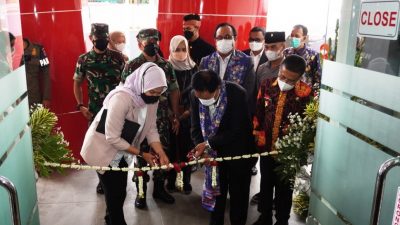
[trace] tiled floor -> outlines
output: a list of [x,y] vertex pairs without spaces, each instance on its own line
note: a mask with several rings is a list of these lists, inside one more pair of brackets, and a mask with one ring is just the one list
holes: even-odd
[[[96,194],[95,190],[98,180],[97,176],[94,171],[76,171],[70,170],[64,175],[59,175],[55,174],[49,178],[40,178],[37,183],[37,188],[39,205],[40,219],[42,225],[104,225],[105,204],[103,195]],[[149,185],[148,196],[147,200],[148,206],[148,210],[139,210],[134,207],[134,201],[136,194],[136,189],[133,183],[128,182],[127,195],[124,208],[125,216],[128,225],[203,225],[208,224],[209,215],[201,206],[200,202],[201,198],[200,196],[203,180],[203,175],[201,171],[192,174],[192,184],[194,189],[191,195],[185,195],[178,193],[173,194],[176,200],[175,205],[168,205],[155,200],[151,197],[152,189],[152,184]],[[247,224],[252,224],[259,216],[255,206],[250,206],[249,208]],[[253,177],[251,189],[251,196],[257,192],[259,188],[259,175]],[[292,215],[290,222],[291,225],[303,225],[304,223],[296,215]],[[228,210],[226,210],[225,220],[225,224],[229,224],[229,217]],[[130,173],[128,180],[133,176]]]

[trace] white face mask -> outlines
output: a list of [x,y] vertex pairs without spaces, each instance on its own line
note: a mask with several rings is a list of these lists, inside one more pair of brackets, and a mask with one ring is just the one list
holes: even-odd
[[181,52],[173,52],[172,55],[173,58],[178,61],[185,61],[187,57],[187,53],[185,52],[179,51]]
[[278,84],[281,91],[288,91],[294,88],[294,85],[289,84],[283,81],[281,81],[278,77]]
[[249,46],[251,50],[252,51],[254,52],[262,50],[263,46],[264,46],[264,42],[259,42],[253,41],[249,43]]
[[218,52],[223,53],[221,54],[226,54],[233,50],[233,48],[234,40],[232,39],[228,40],[225,39],[217,41],[216,45]]
[[119,44],[115,44],[115,48],[119,51],[122,52],[123,51],[125,47],[125,43],[121,43]]
[[213,96],[211,99],[203,99],[199,98],[199,102],[200,101],[202,105],[206,106],[210,106],[214,104],[215,104],[216,101]]
[[275,51],[267,50],[265,53],[269,61],[273,61],[278,59],[278,57],[279,59],[281,55],[279,51],[279,53]]

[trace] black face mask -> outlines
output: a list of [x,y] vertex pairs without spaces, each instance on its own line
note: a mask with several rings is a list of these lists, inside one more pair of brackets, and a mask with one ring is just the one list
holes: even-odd
[[144,48],[143,52],[147,55],[151,57],[155,56],[159,51],[159,47],[158,45],[153,43],[148,43],[150,44],[147,44]]
[[157,102],[159,100],[160,96],[148,96],[143,93],[142,92],[141,97],[146,104],[153,104]]
[[184,33],[184,37],[188,40],[189,40],[194,36],[194,32],[187,30],[185,30]]
[[109,42],[107,39],[105,39],[101,38],[103,39],[98,39],[93,41],[93,43],[95,47],[96,48],[101,51],[104,51],[106,49]]

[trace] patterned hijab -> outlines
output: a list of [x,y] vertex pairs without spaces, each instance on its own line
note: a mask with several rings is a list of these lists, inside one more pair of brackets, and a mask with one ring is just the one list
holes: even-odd
[[[168,60],[172,65],[174,69],[180,71],[189,70],[193,69],[196,65],[196,64],[191,58],[189,54],[189,48],[188,43],[185,37],[180,35],[177,35],[173,37],[170,42],[170,51],[169,60]],[[184,42],[185,44],[187,57],[185,61],[179,61],[175,59],[172,57],[172,53],[175,52],[181,42]]]
[[126,78],[125,83],[118,86],[112,91],[107,95],[103,103],[103,105],[107,106],[110,98],[115,94],[122,91],[128,93],[131,97],[132,100],[135,107],[142,107],[146,105],[142,98],[141,99],[141,94],[156,88],[163,87],[163,92],[165,92],[167,88],[166,76],[163,70],[155,64],[151,62],[147,62],[143,64],[131,74]]

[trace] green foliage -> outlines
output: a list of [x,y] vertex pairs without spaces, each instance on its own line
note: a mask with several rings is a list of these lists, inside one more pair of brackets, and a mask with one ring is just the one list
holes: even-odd
[[316,124],[318,116],[318,103],[315,99],[307,105],[303,116],[296,114],[288,116],[290,123],[287,129],[287,134],[281,138],[279,138],[275,144],[275,148],[280,153],[276,156],[276,160],[280,163],[276,170],[277,172],[283,180],[292,184],[294,183],[294,179],[301,169],[302,166],[306,165],[310,154],[311,156],[314,151],[314,143],[316,132]]
[[[45,162],[56,163],[62,163],[75,161],[73,157],[70,150],[68,148],[68,142],[64,140],[64,136],[60,129],[56,129],[55,126],[58,119],[56,115],[52,112],[40,105],[36,105],[31,109],[30,122],[32,137],[33,150],[35,167],[39,175],[46,177],[50,175],[53,170],[54,169],[47,166],[45,166]],[[56,171],[61,173],[63,172],[63,168],[55,168]]]

